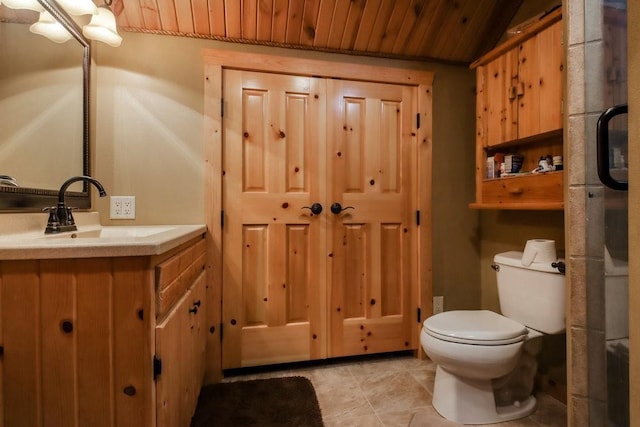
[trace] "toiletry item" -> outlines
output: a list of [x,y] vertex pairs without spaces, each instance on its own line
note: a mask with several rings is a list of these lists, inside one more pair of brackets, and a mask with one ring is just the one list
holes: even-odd
[[488,179],[492,179],[496,178],[496,165],[494,156],[489,156],[491,157],[487,157],[486,164],[486,171],[485,178]]
[[547,158],[543,156],[542,158],[541,156],[538,165],[538,167],[532,172],[537,173],[552,171],[552,166]]
[[510,154],[505,156],[505,171],[508,173],[518,173],[521,169],[524,158],[524,156],[517,154]]
[[563,170],[563,161],[562,156],[553,156],[553,169],[557,171]]

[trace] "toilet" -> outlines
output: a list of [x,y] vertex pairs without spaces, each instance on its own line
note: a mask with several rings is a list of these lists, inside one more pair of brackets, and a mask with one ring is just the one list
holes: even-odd
[[565,332],[565,277],[555,262],[534,262],[524,267],[522,260],[523,252],[512,251],[495,255],[492,267],[496,271],[501,314],[485,310],[460,310],[443,312],[430,317],[424,321],[420,339],[422,347],[431,360],[437,364],[432,405],[445,418],[462,424],[489,424],[508,421],[528,416],[535,410],[536,401],[532,393],[533,381],[537,368],[536,357],[540,350],[542,334],[557,334]]

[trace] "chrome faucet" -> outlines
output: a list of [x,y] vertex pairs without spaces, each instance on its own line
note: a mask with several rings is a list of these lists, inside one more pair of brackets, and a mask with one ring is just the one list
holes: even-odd
[[44,210],[49,212],[49,217],[46,229],[45,230],[45,234],[52,234],[69,231],[73,231],[77,230],[72,213],[73,207],[67,207],[65,201],[65,194],[69,186],[74,183],[80,181],[85,181],[92,184],[98,189],[100,197],[105,197],[107,194],[104,188],[100,182],[93,178],[88,176],[75,176],[65,181],[60,188],[58,195],[58,206],[45,208]]

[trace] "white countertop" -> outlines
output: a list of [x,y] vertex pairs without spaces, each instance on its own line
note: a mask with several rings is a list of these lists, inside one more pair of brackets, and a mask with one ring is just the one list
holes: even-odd
[[98,212],[82,212],[74,214],[78,231],[45,235],[44,231],[48,215],[40,213],[0,214],[0,260],[54,259],[63,258],[85,258],[159,255],[206,232],[206,226],[202,224],[190,225],[164,225],[100,226]]

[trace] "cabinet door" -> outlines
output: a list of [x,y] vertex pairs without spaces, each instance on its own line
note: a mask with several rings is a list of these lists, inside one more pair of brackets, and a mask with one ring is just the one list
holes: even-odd
[[544,58],[540,67],[539,93],[541,110],[540,111],[540,133],[543,133],[563,128],[562,93],[563,58],[562,41],[562,21],[559,21],[537,35],[538,42],[539,56]]
[[562,129],[562,61],[561,22],[558,22],[531,38],[525,41],[520,45],[518,74],[520,79],[518,110],[518,138],[525,138],[558,129]]
[[194,385],[191,378],[193,353],[193,343],[191,326],[192,322],[190,310],[192,306],[191,292],[189,290],[179,301],[161,324],[156,327],[156,355],[162,362],[162,371],[156,382],[156,403],[157,425],[165,427],[179,427],[189,425],[193,414],[191,400],[199,391],[192,390]]
[[99,427],[128,425],[147,426],[152,418],[147,405],[151,400],[150,358],[147,315],[139,315],[150,311],[144,289],[150,285],[146,269],[149,260],[142,257],[0,261],[0,344],[3,350],[0,360],[0,425],[25,427],[38,426],[91,426]]
[[484,86],[483,90],[484,106],[481,113],[485,116],[486,126],[486,138],[484,139],[486,146],[491,146],[518,138],[517,116],[518,101],[516,92],[517,88],[518,68],[518,49],[513,49],[490,62],[477,71],[482,74]]

